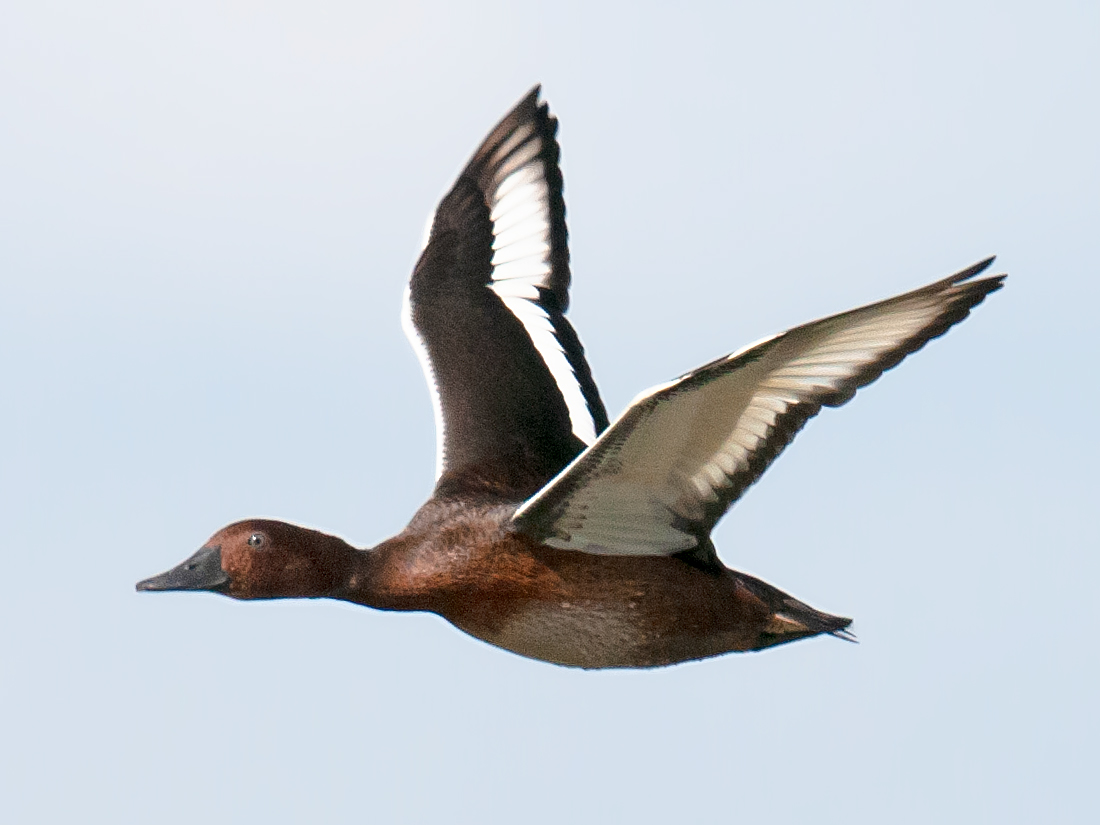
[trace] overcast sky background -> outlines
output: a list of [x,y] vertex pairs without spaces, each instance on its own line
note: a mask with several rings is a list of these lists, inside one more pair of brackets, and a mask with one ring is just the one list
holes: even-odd
[[[14,2],[0,10],[0,504],[4,522],[0,616],[0,818],[7,822],[820,822],[1098,822],[1097,492],[1097,263],[1100,257],[1100,6],[1094,3],[748,4],[438,3]],[[435,440],[428,392],[397,315],[427,215],[488,128],[538,80],[559,118],[574,274],[572,315],[612,416],[640,391],[771,332],[919,286],[996,252],[1009,281],[965,322],[840,409],[817,418],[715,532],[722,559],[828,611],[854,617],[859,646],[826,639],[649,672],[579,672],[525,660],[472,640],[434,616],[386,614],[332,602],[239,603],[209,595],[133,593],[133,582],[178,563],[227,521],[264,515],[316,526],[366,547],[399,530],[431,490]]]

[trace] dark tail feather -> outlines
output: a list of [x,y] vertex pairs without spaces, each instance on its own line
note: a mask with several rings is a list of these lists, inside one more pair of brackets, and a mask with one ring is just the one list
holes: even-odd
[[842,628],[838,630],[831,631],[829,635],[847,642],[858,644],[858,638],[852,633],[845,628]]
[[758,640],[757,650],[817,635],[826,634],[842,640],[855,643],[857,638],[848,629],[853,619],[821,612],[757,579],[741,574],[741,581],[774,612],[763,629]]

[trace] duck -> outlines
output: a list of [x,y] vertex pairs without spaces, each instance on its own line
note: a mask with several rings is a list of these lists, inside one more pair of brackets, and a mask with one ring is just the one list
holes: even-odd
[[851,641],[850,619],[820,611],[766,582],[722,564],[710,536],[717,522],[823,407],[839,407],[886,371],[958,323],[1004,282],[1005,274],[982,277],[993,257],[913,291],[796,327],[744,347],[640,394],[613,423],[609,421],[578,335],[567,318],[571,274],[557,123],[537,85],[490,131],[438,205],[403,298],[402,325],[419,359],[431,393],[437,438],[434,491],[399,534],[365,550],[324,532],[269,519],[249,519],[227,525],[178,566],[136,584],[137,591],[207,591],[242,600],[332,598],[386,611],[430,611],[476,639],[534,660],[579,668],[653,668],[735,652],[757,651],[822,634]]

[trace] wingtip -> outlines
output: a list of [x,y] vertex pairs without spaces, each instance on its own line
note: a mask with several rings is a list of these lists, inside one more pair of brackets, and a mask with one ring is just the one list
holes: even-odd
[[542,117],[553,123],[556,131],[556,118],[550,114],[549,104],[542,94],[542,83],[538,81],[521,99],[514,108],[514,112],[526,112],[528,117]]
[[[996,255],[992,255],[984,259],[957,273],[951,278],[952,282],[957,283],[971,279],[988,269],[996,259]],[[1001,275],[1002,279],[1006,276]]]
[[542,97],[542,84],[539,82],[534,84],[524,96],[520,100],[516,108],[526,107],[535,108],[541,106],[545,107],[547,105],[545,101]]

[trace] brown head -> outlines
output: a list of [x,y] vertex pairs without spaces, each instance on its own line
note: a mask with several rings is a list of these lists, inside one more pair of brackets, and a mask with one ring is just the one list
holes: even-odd
[[339,538],[305,528],[271,520],[246,520],[229,525],[216,533],[199,551],[171,570],[140,582],[135,587],[140,591],[168,591],[191,590],[216,592],[240,599],[303,598],[333,596],[344,587],[355,566],[360,552]]

